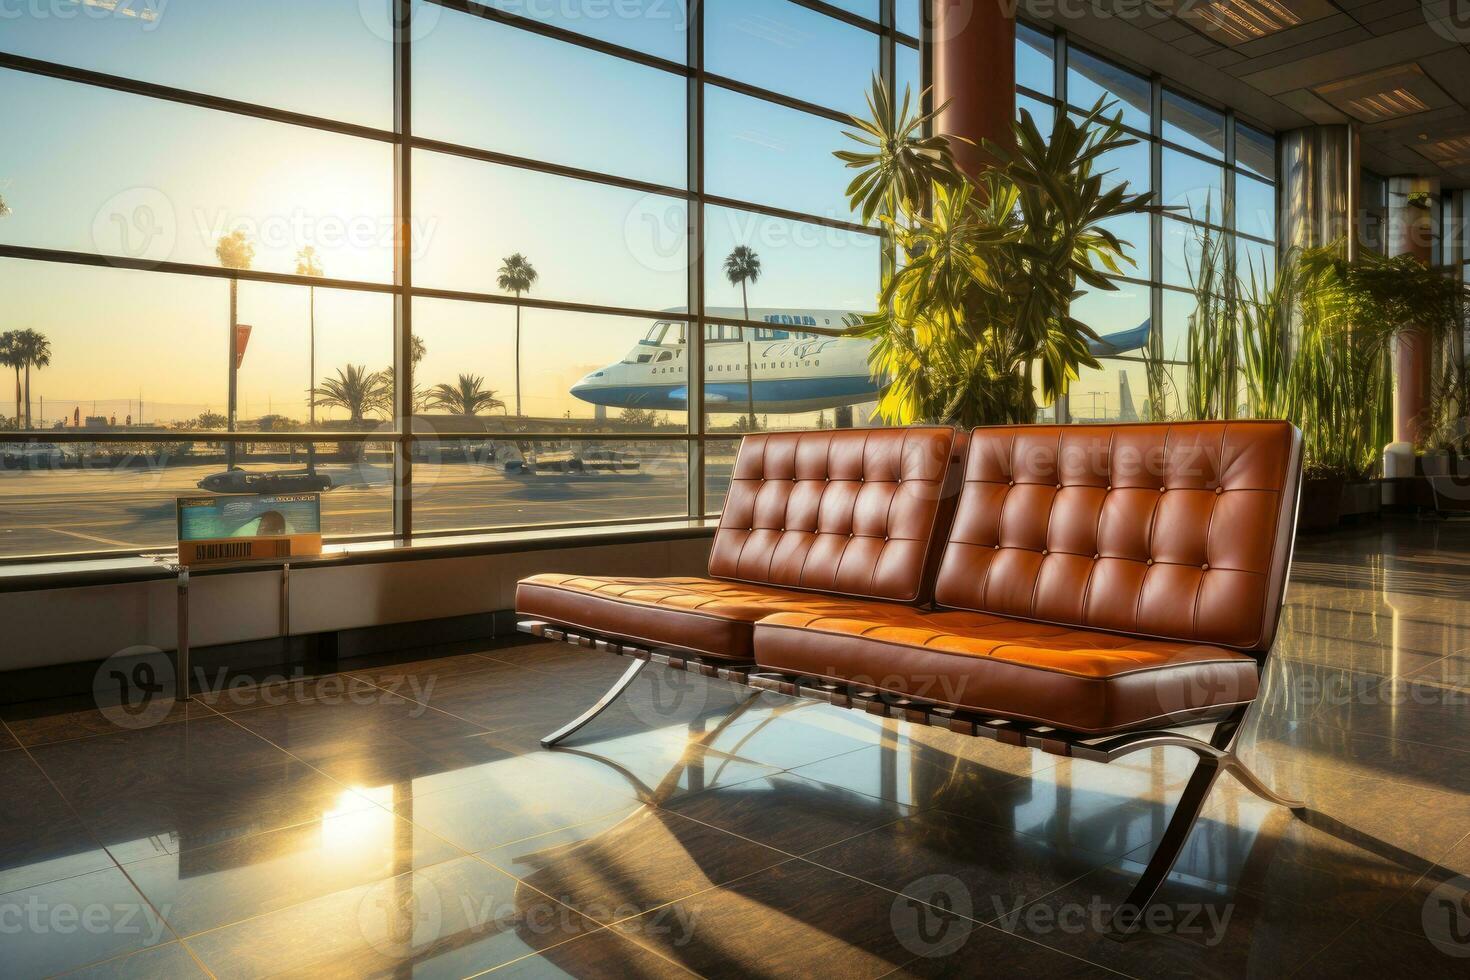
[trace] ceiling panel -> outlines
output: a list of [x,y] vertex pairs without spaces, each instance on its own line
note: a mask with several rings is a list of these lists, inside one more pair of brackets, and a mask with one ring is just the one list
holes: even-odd
[[1451,106],[1455,102],[1415,63],[1408,63],[1358,75],[1313,87],[1313,91],[1325,101],[1362,123],[1377,123]]

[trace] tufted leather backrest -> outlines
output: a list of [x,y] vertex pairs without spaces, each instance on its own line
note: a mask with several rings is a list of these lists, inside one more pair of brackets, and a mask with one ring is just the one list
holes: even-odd
[[908,427],[749,435],[743,439],[709,562],[709,574],[714,578],[900,602],[927,603],[957,494],[967,439],[950,427]]
[[939,605],[1071,626],[1216,645],[1256,652],[1270,650],[1291,555],[1301,463],[1300,433],[1287,422],[1233,421],[1201,423],[996,427],[973,431],[961,496],[939,572],[935,600]]

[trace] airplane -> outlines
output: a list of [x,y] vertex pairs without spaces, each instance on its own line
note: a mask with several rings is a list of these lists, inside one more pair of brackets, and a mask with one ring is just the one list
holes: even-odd
[[[882,386],[871,377],[868,361],[871,339],[829,335],[860,323],[860,314],[830,310],[751,309],[748,319],[764,322],[766,327],[743,328],[735,325],[712,324],[705,326],[705,403],[710,411],[736,413],[751,411],[790,414],[843,407],[877,399]],[[666,319],[657,320],[635,347],[619,362],[588,373],[569,392],[582,401],[606,407],[685,411],[688,401],[688,367],[686,359],[686,324],[680,319],[687,311],[671,308]],[[1149,319],[1137,327],[1088,341],[1093,356],[1111,356],[1144,346],[1150,333]],[[711,308],[710,316],[747,319],[742,308]]]

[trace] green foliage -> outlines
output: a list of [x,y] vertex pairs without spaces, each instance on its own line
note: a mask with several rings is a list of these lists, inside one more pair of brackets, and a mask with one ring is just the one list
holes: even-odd
[[326,378],[320,386],[312,391],[317,406],[335,407],[347,411],[353,423],[362,422],[370,412],[392,412],[393,385],[382,373],[369,371],[363,365],[348,365],[338,369],[336,378]]
[[1208,205],[1203,216],[1207,224],[1196,236],[1201,249],[1198,269],[1189,263],[1196,307],[1189,319],[1187,336],[1186,385],[1182,409],[1187,419],[1235,418],[1239,401],[1238,375],[1240,303],[1235,255],[1231,240],[1208,226],[1211,217]]
[[496,396],[496,392],[483,387],[484,378],[478,375],[460,374],[455,384],[439,384],[427,393],[426,399],[429,406],[443,408],[451,414],[467,416],[474,416],[485,410],[504,409],[506,404]]
[[[1341,242],[1326,247],[1291,251],[1269,287],[1265,270],[1251,267],[1243,283],[1227,263],[1211,264],[1209,247],[1193,282],[1202,302],[1190,324],[1190,389],[1185,408],[1192,418],[1231,418],[1223,393],[1234,390],[1236,364],[1244,384],[1245,412],[1252,418],[1289,418],[1303,431],[1305,465],[1309,472],[1359,478],[1374,474],[1382,448],[1392,439],[1387,408],[1392,394],[1390,360],[1394,339],[1408,329],[1420,329],[1431,344],[1459,328],[1464,287],[1407,255],[1388,259],[1367,251],[1350,263]],[[1461,381],[1437,408],[1447,428],[1463,415],[1464,389]],[[1235,297],[1206,304],[1205,296]]]
[[896,116],[875,82],[870,121],[853,120],[861,133],[848,134],[873,150],[836,154],[859,173],[848,189],[850,205],[866,218],[878,217],[906,261],[885,280],[877,313],[865,318],[855,332],[873,339],[869,369],[886,384],[877,413],[890,422],[940,421],[968,426],[1034,420],[1037,408],[1032,379],[1038,378],[1044,403],[1064,393],[1082,366],[1097,367],[1087,344],[1097,333],[1070,314],[1080,286],[1102,291],[1116,288],[1106,276],[1132,264],[1122,243],[1104,226],[1107,219],[1154,210],[1146,195],[1129,194],[1126,184],[1106,186],[1099,162],[1105,153],[1133,144],[1101,101],[1080,119],[1058,113],[1049,137],[1042,136],[1028,112],[1014,126],[1014,148],[985,144],[994,165],[976,176],[958,172],[945,138],[920,136],[925,118],[910,115],[907,98]]

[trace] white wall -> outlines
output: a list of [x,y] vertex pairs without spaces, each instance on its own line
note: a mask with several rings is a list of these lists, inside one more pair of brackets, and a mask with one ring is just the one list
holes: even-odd
[[[302,569],[291,572],[290,632],[295,635],[494,612],[513,608],[516,580],[540,572],[575,572],[647,576],[704,574],[711,540],[702,538],[492,555]],[[175,582],[169,581],[0,594],[0,671],[103,659],[124,648],[144,645],[172,651],[176,646]],[[191,646],[198,647],[274,638],[283,635],[279,571],[193,577],[191,584]]]

